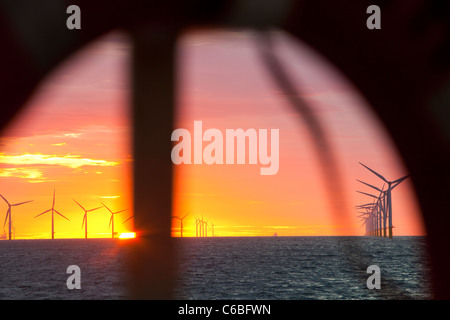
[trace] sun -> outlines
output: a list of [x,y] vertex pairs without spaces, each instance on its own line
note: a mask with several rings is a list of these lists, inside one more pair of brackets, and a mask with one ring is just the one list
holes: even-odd
[[131,239],[136,237],[136,234],[133,232],[129,232],[125,233],[121,233],[120,232],[119,239]]

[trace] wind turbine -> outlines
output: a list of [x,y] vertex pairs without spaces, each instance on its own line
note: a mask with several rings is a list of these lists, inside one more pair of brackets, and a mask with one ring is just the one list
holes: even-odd
[[45,211],[39,214],[34,217],[35,218],[44,214],[48,212],[51,212],[52,214],[51,224],[52,228],[51,234],[51,238],[54,239],[54,212],[61,216],[67,220],[70,221],[70,220],[59,212],[54,208],[55,204],[55,191],[54,189],[53,199],[52,208]]
[[18,206],[33,201],[33,200],[23,202],[14,204],[10,204],[0,193],[0,195],[8,205],[8,208],[4,224],[3,228],[5,226],[9,216],[9,240],[11,240],[12,228],[12,212],[11,208],[14,206]]
[[200,218],[196,216],[195,215],[196,223],[195,221],[196,227],[196,237],[199,237],[199,232]]
[[205,222],[203,219],[203,216],[202,219],[202,229],[203,237],[207,237],[207,233],[208,223],[209,219],[208,218]]
[[360,162],[359,161],[360,164],[377,176],[381,179],[386,183],[388,184],[388,187],[386,191],[386,200],[387,202],[385,208],[387,207],[389,223],[389,238],[392,238],[392,227],[393,229],[392,222],[392,200],[391,191],[399,184],[407,178],[410,176],[408,175],[393,181],[389,181],[380,174],[373,170],[368,167]]
[[198,227],[198,231],[199,237],[204,237],[204,223],[203,216],[200,218],[199,216],[198,221],[196,221]]
[[85,213],[83,217],[82,227],[82,229],[84,224],[85,228],[85,239],[87,239],[87,213],[101,208],[101,207],[102,206],[87,210],[79,203],[75,200],[74,200],[84,211]]
[[[108,229],[109,228],[112,226],[112,238],[114,238],[114,215],[124,211],[126,211],[126,209],[114,212],[103,203],[102,204],[111,214],[111,216]],[[125,221],[132,219],[130,218]]]
[[180,220],[180,224],[181,228],[180,233],[181,233],[181,237],[183,237],[183,222],[184,218],[191,212],[189,212],[186,214],[181,218],[180,218],[177,216],[173,216],[173,218],[175,218],[179,220]]

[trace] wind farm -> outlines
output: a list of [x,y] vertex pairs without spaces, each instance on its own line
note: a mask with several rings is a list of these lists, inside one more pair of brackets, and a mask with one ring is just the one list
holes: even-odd
[[[208,237],[208,222],[210,221],[209,217],[205,222],[203,215],[201,217],[195,216],[195,224],[196,234],[195,232],[196,237]],[[210,222],[211,236],[209,237],[218,237],[217,232],[215,235],[214,232],[214,226],[215,226],[212,221]]]
[[[84,211],[82,222],[82,228],[84,228],[84,238],[88,239],[88,232],[87,217],[88,213],[103,208],[107,209],[109,215],[110,213],[108,230],[111,230],[111,238],[115,239],[118,235],[120,239],[128,238],[135,238],[135,232],[130,232],[128,227],[125,232],[118,233],[114,224],[114,216],[127,210],[112,211],[107,205],[101,202],[102,206],[95,207],[91,209],[87,209],[82,205],[78,201],[74,200],[77,205]],[[4,200],[8,207],[5,218],[2,233],[0,236],[0,240],[14,240],[16,237],[16,229],[12,215],[12,207],[18,206],[32,202],[34,200],[31,200],[12,204],[0,193],[0,197]],[[55,214],[70,222],[72,221],[68,217],[57,210],[55,206],[56,202],[56,189],[53,190],[52,207],[34,216],[33,218],[37,218],[46,215],[47,213],[51,213],[51,230],[50,237],[53,241],[55,238]],[[127,222],[135,216],[132,215],[126,219],[123,223]],[[8,223],[7,231],[4,229]],[[22,213],[20,218],[24,218]],[[24,238],[28,240],[28,237]]]
[[[372,202],[371,202],[356,206],[358,216],[365,227],[365,235],[368,236],[385,237],[393,238],[393,221],[392,190],[410,176],[407,175],[395,180],[389,181],[382,175],[360,162],[359,164],[381,179],[384,183],[381,189],[366,182],[357,179],[357,181],[379,192],[378,196],[366,192],[358,191],[357,192],[372,198]],[[386,183],[388,188],[385,189]]]
[[[83,230],[84,239],[90,239],[88,227],[88,213],[99,210],[103,208],[108,212],[109,222],[108,227],[110,238],[115,239],[133,238],[137,235],[131,231],[121,232],[117,232],[116,217],[121,213],[129,210],[125,209],[114,211],[111,206],[99,200],[100,205],[88,207],[75,199],[71,199],[75,202],[77,208],[83,211],[81,227]],[[0,197],[4,200],[8,207],[5,218],[3,227],[3,231],[0,236],[0,240],[14,240],[16,235],[12,214],[12,207],[20,206],[34,201],[30,200],[11,204],[1,193]],[[215,225],[211,219],[203,216],[194,215],[195,219],[194,226],[196,230],[194,235],[188,233],[188,237],[219,237],[215,230]],[[74,219],[69,219],[70,216],[57,210],[56,203],[56,189],[53,189],[52,200],[50,208],[38,214],[33,216],[33,218],[39,218],[47,214],[51,214],[51,224],[50,239],[56,239],[55,234],[57,234],[55,230],[55,215],[59,216],[69,222],[73,222]],[[192,213],[190,211],[183,215],[172,216],[172,218],[179,221],[179,227],[173,225],[173,236],[186,237],[185,229],[186,225],[186,218]],[[125,224],[134,218],[134,214],[123,219],[122,224]],[[8,229],[4,229],[8,222]],[[76,211],[75,208],[69,211]],[[42,239],[40,237],[33,239]],[[105,227],[106,229],[106,220]]]

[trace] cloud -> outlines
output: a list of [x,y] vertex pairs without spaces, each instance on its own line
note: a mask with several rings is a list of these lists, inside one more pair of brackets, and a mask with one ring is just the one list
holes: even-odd
[[278,229],[295,229],[298,227],[296,226],[263,226],[263,228]]
[[31,168],[21,167],[19,168],[6,168],[0,169],[0,177],[14,177],[28,179],[37,180],[35,179],[40,180],[44,179],[42,172],[39,169],[35,168]]
[[80,136],[82,134],[80,133],[66,133],[62,135],[65,137],[71,137],[76,138]]
[[34,154],[12,155],[6,155],[0,152],[0,164],[25,165],[57,165],[64,166],[72,168],[78,168],[84,166],[115,166],[119,164],[119,162],[108,161],[95,159],[83,158],[78,155],[72,155],[58,156],[54,155]]

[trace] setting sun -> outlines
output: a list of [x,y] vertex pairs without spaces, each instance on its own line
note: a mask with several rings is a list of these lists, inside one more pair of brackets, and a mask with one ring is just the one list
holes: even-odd
[[119,236],[120,239],[129,239],[137,237],[135,236],[137,235],[133,232],[128,232],[126,233],[121,233]]

